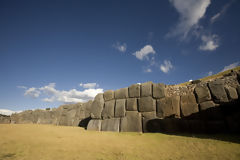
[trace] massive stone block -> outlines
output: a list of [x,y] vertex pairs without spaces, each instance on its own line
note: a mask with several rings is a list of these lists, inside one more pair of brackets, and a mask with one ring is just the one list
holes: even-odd
[[94,100],[91,107],[91,112],[90,110],[91,114],[91,118],[96,119],[100,119],[101,117],[101,115],[104,105],[103,93],[102,95],[101,93],[97,95]]
[[124,99],[128,98],[128,88],[122,88],[115,91],[115,98],[118,99]]
[[112,90],[108,90],[104,92],[104,100],[107,101],[114,99],[114,91]]
[[137,107],[137,99],[135,98],[128,98],[127,101],[127,105],[126,110],[129,111],[137,111],[138,110]]
[[207,86],[208,85],[201,85],[203,86],[197,85],[199,86],[196,86],[194,90],[198,103],[200,103],[211,100],[211,97],[210,92]]
[[134,98],[135,97],[136,98],[140,97],[140,85],[138,84],[134,84],[130,86],[129,89],[129,97]]
[[203,111],[213,107],[216,107],[216,104],[212,101],[205,101],[207,102],[203,102],[199,104],[200,110]]
[[142,121],[141,114],[135,111],[127,111],[126,113],[126,117],[125,117],[121,119],[121,123],[120,128],[121,128],[121,132],[142,132]]
[[126,109],[125,108],[126,100],[124,99],[118,99],[117,101],[116,99],[115,112],[115,117],[124,117],[125,115]]
[[189,116],[194,113],[197,113],[199,111],[198,108],[198,104],[196,102],[195,96],[191,93],[190,93],[186,95],[182,95],[181,98],[181,110],[182,114],[184,117]]
[[157,84],[153,83],[153,97],[156,98],[161,98],[165,97],[165,85],[162,83],[155,83]]
[[225,89],[229,99],[229,100],[233,101],[231,100],[237,100],[238,98],[238,94],[235,88],[234,88],[230,86],[226,87]]
[[173,96],[171,97],[166,97],[159,100],[157,100],[157,116],[161,118],[169,117],[173,117],[178,118],[180,117],[180,96]]
[[108,131],[119,132],[120,124],[120,118],[111,118],[113,119],[108,119],[102,120],[101,130],[104,131]]
[[139,111],[142,112],[147,112],[156,111],[156,100],[155,100],[151,97],[143,97],[139,99]]
[[101,129],[101,124],[102,120],[99,120],[93,119],[89,121],[87,128],[87,130],[98,131],[102,130]]
[[114,110],[115,104],[115,100],[113,100],[105,102],[105,105],[102,112],[102,118],[104,119],[109,118],[113,118],[114,116]]
[[142,113],[142,118],[143,132],[148,132],[152,130],[151,126],[149,125],[148,124],[149,121],[153,119],[156,119],[156,112],[154,111],[152,112],[142,112],[141,115]]
[[218,79],[214,81],[208,83],[210,89],[214,102],[219,103],[224,103],[228,102],[228,98],[224,88],[224,85],[223,80]]
[[141,97],[153,96],[152,95],[152,82],[144,82],[146,83],[142,83],[141,86]]

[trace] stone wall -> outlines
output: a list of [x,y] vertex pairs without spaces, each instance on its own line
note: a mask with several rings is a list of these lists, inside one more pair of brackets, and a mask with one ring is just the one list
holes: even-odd
[[10,116],[0,114],[0,124],[7,124],[11,122]]
[[239,80],[240,74],[236,72],[232,73],[216,79],[205,82],[197,81],[191,84],[185,86],[173,85],[165,85],[161,83],[156,83],[148,82],[140,84],[134,84],[129,87],[116,90],[109,90],[97,95],[93,101],[89,101],[85,103],[79,103],[71,105],[63,105],[55,109],[48,111],[43,110],[25,111],[11,116],[11,123],[28,123],[49,124],[84,127],[88,130],[103,131],[128,132],[239,132],[240,128],[240,118],[239,99],[240,93]]

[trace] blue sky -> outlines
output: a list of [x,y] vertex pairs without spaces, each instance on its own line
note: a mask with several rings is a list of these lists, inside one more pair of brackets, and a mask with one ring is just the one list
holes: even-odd
[[85,101],[93,98],[96,94],[109,89],[116,89],[126,87],[132,84],[150,81],[168,84],[175,84],[217,73],[223,70],[238,66],[240,59],[240,29],[240,1],[236,0],[134,0],[123,0],[119,1],[111,0],[89,0],[85,1],[59,0],[20,0],[0,0],[0,108],[16,111],[20,110],[51,107],[56,107],[61,104]]

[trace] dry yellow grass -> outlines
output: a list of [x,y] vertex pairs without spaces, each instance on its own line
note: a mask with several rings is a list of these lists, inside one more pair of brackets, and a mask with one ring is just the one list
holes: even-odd
[[157,133],[157,134],[124,133],[102,132],[86,131],[81,128],[75,127],[70,127],[46,125],[17,124],[17,125],[2,124],[0,127],[0,160],[129,160],[178,160],[182,159],[201,160],[211,159],[222,160],[240,160],[240,144],[228,141],[224,141],[205,138],[198,138],[183,136],[176,136]]

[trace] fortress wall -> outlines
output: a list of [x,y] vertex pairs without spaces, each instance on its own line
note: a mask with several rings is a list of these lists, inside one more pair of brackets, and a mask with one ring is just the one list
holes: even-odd
[[240,92],[239,81],[240,73],[233,72],[229,74],[217,79],[206,82],[194,81],[191,84],[183,86],[175,85],[165,85],[161,83],[156,83],[148,82],[140,84],[134,84],[128,87],[116,90],[109,90],[97,95],[93,101],[89,101],[85,103],[80,103],[69,105],[63,105],[50,111],[41,110],[29,111],[25,111],[11,116],[11,123],[28,123],[49,124],[84,127],[88,130],[104,131],[127,132],[213,132],[239,132],[240,128],[240,109],[239,100]]

